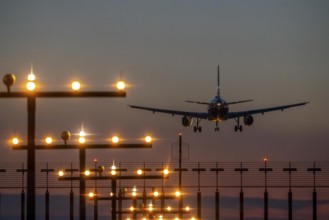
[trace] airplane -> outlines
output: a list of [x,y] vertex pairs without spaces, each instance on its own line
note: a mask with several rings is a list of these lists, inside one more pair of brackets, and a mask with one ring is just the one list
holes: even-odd
[[310,102],[302,102],[294,104],[285,105],[272,107],[268,108],[256,109],[244,111],[232,112],[229,111],[229,106],[231,105],[243,103],[253,101],[252,99],[239,101],[227,102],[221,97],[220,90],[220,71],[218,65],[217,78],[217,94],[210,102],[188,101],[185,102],[199,104],[207,106],[207,112],[196,112],[173,110],[163,109],[132,105],[127,105],[132,108],[150,111],[154,113],[157,112],[171,114],[172,116],[179,115],[183,116],[181,122],[184,127],[190,127],[193,123],[193,118],[197,119],[196,120],[196,124],[194,127],[194,132],[201,132],[202,128],[199,124],[202,119],[206,120],[211,121],[216,123],[215,131],[219,131],[219,122],[225,121],[229,119],[234,119],[237,123],[234,128],[235,132],[239,131],[242,132],[242,126],[240,123],[240,118],[243,118],[243,121],[246,126],[251,126],[254,122],[253,115],[258,114],[263,114],[267,112],[275,111],[287,109],[292,107],[296,107],[305,105]]

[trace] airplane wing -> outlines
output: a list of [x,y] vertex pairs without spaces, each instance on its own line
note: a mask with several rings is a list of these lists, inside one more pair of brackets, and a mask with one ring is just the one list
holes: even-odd
[[310,102],[301,102],[303,103],[299,103],[288,105],[279,106],[268,108],[258,109],[245,111],[235,112],[230,112],[228,116],[229,119],[234,118],[236,118],[250,115],[259,114],[259,113],[263,114],[267,112],[276,111],[281,110],[282,111],[285,109],[287,109],[292,107],[296,107],[308,104]]
[[154,113],[157,112],[163,113],[170,114],[173,116],[175,115],[179,115],[191,117],[195,118],[206,119],[208,118],[208,113],[204,112],[190,112],[182,111],[172,110],[162,109],[154,108],[139,106],[132,105],[128,105],[129,107],[138,109],[150,111]]

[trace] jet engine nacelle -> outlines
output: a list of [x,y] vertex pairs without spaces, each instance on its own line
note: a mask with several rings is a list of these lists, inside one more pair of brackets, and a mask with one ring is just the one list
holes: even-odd
[[193,121],[191,117],[184,116],[182,119],[182,125],[186,127],[188,127],[192,125]]
[[244,118],[244,124],[248,126],[252,125],[254,121],[253,117],[250,115],[246,116]]

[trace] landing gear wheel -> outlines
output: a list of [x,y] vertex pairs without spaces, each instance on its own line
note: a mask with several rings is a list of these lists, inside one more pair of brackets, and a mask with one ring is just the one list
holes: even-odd
[[215,127],[215,131],[218,132],[219,131],[219,127]]
[[237,126],[237,124],[234,129],[236,133],[238,131],[242,132],[242,130],[243,130],[241,125]]
[[198,132],[197,131],[201,133],[202,131],[202,130],[201,126],[194,126],[194,132]]

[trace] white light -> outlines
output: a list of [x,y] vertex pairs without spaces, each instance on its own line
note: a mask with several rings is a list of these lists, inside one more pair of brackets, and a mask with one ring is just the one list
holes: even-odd
[[87,134],[83,131],[80,131],[79,136],[81,137],[85,137],[86,135]]
[[58,174],[60,177],[64,176],[64,171],[60,170],[58,173]]
[[71,85],[71,88],[76,91],[80,89],[80,86],[81,88],[80,82],[76,81],[73,81]]
[[27,82],[26,86],[27,90],[31,91],[35,90],[36,86],[35,82],[30,81],[28,82]]
[[158,197],[159,196],[159,192],[158,191],[154,191],[153,193],[154,197]]
[[84,174],[85,176],[89,176],[90,175],[90,171],[89,170],[85,170]]
[[122,90],[125,88],[125,83],[124,82],[120,80],[121,81],[118,81],[116,85],[117,89]]
[[12,144],[16,145],[19,144],[19,139],[16,137],[15,136],[12,140]]
[[164,175],[168,175],[169,174],[169,170],[168,169],[164,169],[163,171]]
[[31,71],[30,75],[29,73],[28,76],[28,81],[35,81],[36,78],[32,70]]
[[119,137],[117,136],[113,136],[111,140],[112,140],[112,143],[118,143],[119,141]]
[[80,144],[84,144],[86,141],[85,137],[79,137],[79,140],[78,140]]
[[94,193],[92,192],[91,192],[88,194],[90,198],[93,198],[94,197]]
[[152,137],[150,136],[146,136],[144,140],[146,140],[144,141],[148,143],[152,142]]
[[138,169],[137,172],[138,175],[142,175],[143,173],[144,172],[140,169]]
[[176,197],[178,197],[182,194],[181,193],[180,191],[176,191],[175,193]]
[[50,137],[46,137],[45,141],[47,144],[51,144],[53,141],[54,140]]

